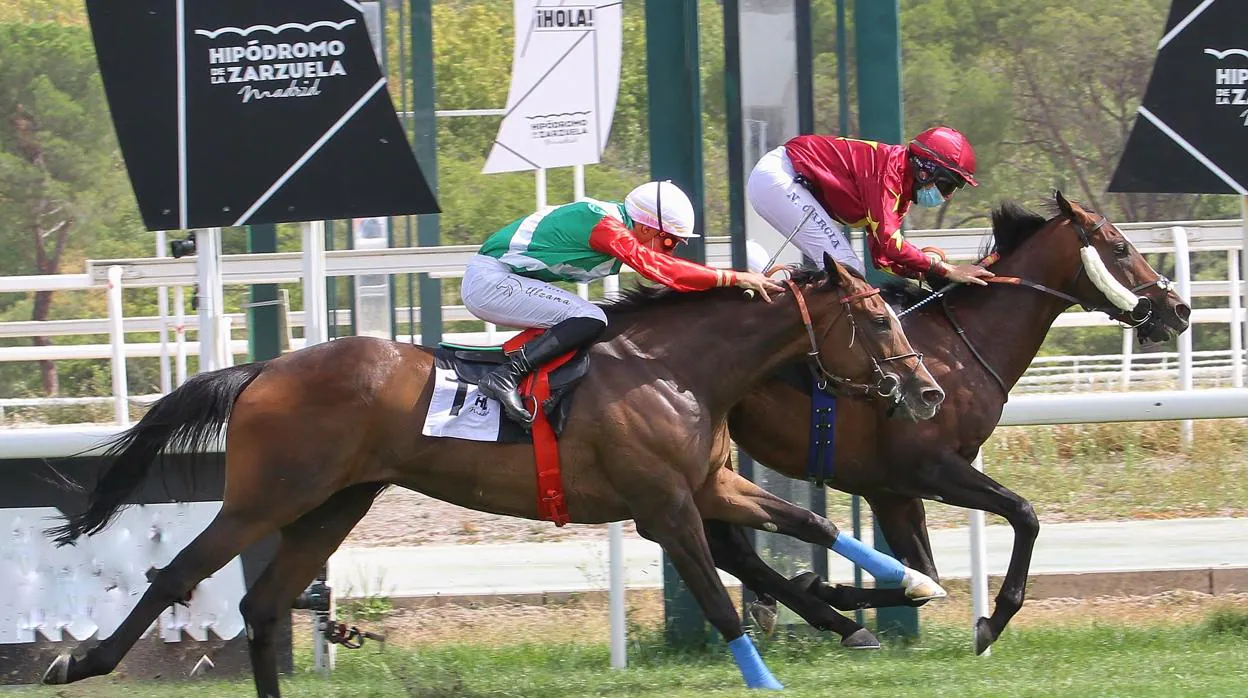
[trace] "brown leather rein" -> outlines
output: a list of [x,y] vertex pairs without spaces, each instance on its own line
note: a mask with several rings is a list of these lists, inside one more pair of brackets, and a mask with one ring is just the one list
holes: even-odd
[[[826,391],[830,386],[842,392],[891,398],[894,403],[900,402],[901,379],[895,374],[884,372],[881,364],[916,357],[920,366],[923,360],[922,354],[915,352],[878,359],[869,348],[865,350],[872,364],[875,382],[871,384],[857,382],[834,375],[821,362],[819,347],[811,316],[802,293],[793,281],[786,279],[785,283],[793,293],[811,345],[811,350],[807,353],[808,361],[815,387]],[[877,295],[881,292],[877,287],[839,298],[844,312],[830,323],[822,336],[826,338],[842,316],[848,319],[851,329],[850,348],[856,339],[856,325],[850,304]]]
[[[993,276],[982,280],[992,283],[1026,287],[1059,298],[1073,305],[1079,305],[1091,312],[1105,312],[1111,319],[1133,328],[1141,327],[1153,318],[1152,302],[1146,297],[1141,298],[1147,305],[1143,317],[1137,320],[1134,311],[1124,311],[1111,306],[1098,306],[1090,304],[1064,292],[1022,278],[1006,276]],[[996,382],[1008,401],[1009,390],[1004,381],[980,353],[967,336],[963,327],[958,323],[944,297],[946,293],[962,284],[952,283],[897,314],[900,318],[939,298],[943,313],[956,333],[978,361]],[[1084,245],[1091,245],[1090,235],[1108,223],[1103,215],[1089,231],[1077,222],[1071,221]],[[1156,286],[1164,290],[1169,288],[1170,282],[1165,276],[1159,275],[1157,280],[1134,287],[1131,292],[1138,295],[1140,291]],[[986,268],[1000,260],[999,252],[992,252],[979,260],[976,265]],[[1082,263],[1075,279],[1075,284],[1086,271]]]

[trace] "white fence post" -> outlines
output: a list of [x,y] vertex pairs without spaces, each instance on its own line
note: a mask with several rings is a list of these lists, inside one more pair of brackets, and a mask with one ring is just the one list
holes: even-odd
[[[1176,281],[1178,292],[1184,299],[1191,299],[1190,255],[1186,230],[1180,226],[1173,226],[1172,231],[1175,250],[1174,255],[1175,259]],[[1179,358],[1179,375],[1180,389],[1186,391],[1193,388],[1192,367],[1192,334],[1190,330],[1180,335],[1178,340]],[[1182,420],[1180,427],[1180,447],[1185,451],[1190,449],[1193,439],[1193,424],[1191,420]]]
[[198,275],[198,308],[199,372],[211,371],[220,367],[219,358],[219,327],[216,316],[220,313],[221,285],[221,275],[219,253],[220,228],[206,228],[198,231],[196,235],[196,260]]
[[[1240,241],[1239,258],[1239,269],[1242,275],[1248,268],[1248,196],[1244,196],[1241,202],[1241,218],[1242,236]],[[1248,321],[1241,317],[1235,317],[1241,340],[1241,347],[1248,347]],[[1240,304],[1242,308],[1248,308],[1248,284],[1240,283]],[[1241,360],[1248,362],[1248,348]]]
[[[972,611],[972,630],[973,634],[978,619],[989,615],[988,578],[986,556],[986,535],[983,510],[970,510],[970,548]],[[982,449],[973,460],[973,467],[983,473]],[[982,656],[991,656],[991,646],[983,652]]]
[[1231,355],[1232,383],[1233,387],[1239,388],[1244,387],[1244,365],[1242,327],[1241,276],[1239,253],[1235,250],[1228,250],[1227,254],[1229,287],[1228,293],[1231,318],[1229,327]]
[[576,164],[573,169],[573,174],[574,194],[573,201],[578,201],[586,197],[585,186],[585,166],[582,164]]
[[122,282],[123,269],[119,266],[111,266],[108,270],[107,304],[109,316],[109,336],[112,349],[111,366],[112,387],[114,399],[114,414],[116,422],[122,426],[128,426],[130,422],[128,409],[127,378],[125,350],[125,336],[123,323]]
[[186,381],[187,373],[186,322],[184,310],[185,301],[184,294],[184,287],[178,286],[174,287],[175,336],[175,377],[176,385],[180,387]]
[[[609,559],[609,612],[610,634],[610,656],[611,666],[616,669],[627,668],[626,633],[626,593],[624,575],[623,526],[622,522],[613,522],[608,525]],[[603,279],[605,300],[612,300],[618,295],[619,283],[617,275],[611,275]]]
[[325,230],[323,221],[307,221],[302,224],[303,242],[303,254],[304,326],[305,346],[309,346],[327,341],[328,336],[327,327],[326,271],[325,260]]
[[[161,345],[160,368],[160,387],[162,394],[168,394],[172,389],[172,383],[169,344],[168,297],[168,289],[164,285],[157,288],[158,302],[158,313],[160,320],[159,340]],[[156,231],[156,258],[162,258],[166,256],[166,231]]]
[[1120,386],[1122,390],[1129,390],[1130,385],[1133,355],[1133,350],[1134,330],[1129,327],[1124,327],[1122,331],[1122,339],[1121,350],[1122,354],[1121,367]]

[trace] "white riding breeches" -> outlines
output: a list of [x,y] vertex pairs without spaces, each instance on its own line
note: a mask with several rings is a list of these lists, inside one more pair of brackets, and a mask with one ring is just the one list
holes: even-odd
[[784,238],[792,237],[792,243],[807,257],[821,266],[824,252],[842,264],[853,268],[865,275],[865,266],[854,250],[850,241],[841,228],[807,189],[795,180],[796,174],[785,148],[781,146],[769,152],[760,159],[751,173],[747,185],[747,198],[758,214]]
[[483,255],[476,255],[468,263],[461,287],[461,295],[466,308],[480,319],[502,326],[521,329],[536,327],[548,328],[572,317],[589,317],[606,323],[606,315],[600,307],[552,284],[512,273],[508,267],[497,259]]

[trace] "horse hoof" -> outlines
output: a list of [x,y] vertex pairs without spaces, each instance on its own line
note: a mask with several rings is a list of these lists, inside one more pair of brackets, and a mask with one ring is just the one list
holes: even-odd
[[982,617],[976,620],[975,631],[975,651],[976,655],[982,655],[995,641],[996,637],[992,629],[988,618]]
[[755,600],[751,604],[748,611],[753,621],[762,632],[765,637],[769,637],[774,633],[777,623],[778,614],[775,606],[765,604]]
[[922,602],[947,597],[947,593],[935,580],[920,572],[913,570],[907,570],[903,583],[906,583],[905,595],[910,602]]
[[881,648],[881,645],[877,638],[867,629],[862,628],[843,638],[841,642],[842,647],[855,650],[877,650]]
[[42,678],[42,683],[48,685],[61,685],[69,683],[68,676],[69,670],[73,660],[69,653],[65,653],[57,656],[46,671]]

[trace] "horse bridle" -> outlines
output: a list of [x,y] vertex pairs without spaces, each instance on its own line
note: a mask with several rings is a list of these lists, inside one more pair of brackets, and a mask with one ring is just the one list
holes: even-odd
[[[865,396],[874,396],[887,399],[895,406],[902,402],[901,390],[902,382],[896,373],[885,373],[882,364],[914,357],[918,359],[913,373],[917,373],[923,362],[923,355],[917,352],[877,358],[869,346],[863,348],[872,364],[872,374],[875,378],[873,383],[861,383],[835,375],[823,365],[820,357],[819,344],[805,300],[800,290],[792,280],[784,281],[793,293],[812,348],[807,354],[808,364],[816,388],[827,391],[830,386],[836,391]],[[867,290],[846,296],[837,295],[844,312],[830,323],[820,339],[825,339],[843,316],[847,318],[851,328],[850,348],[856,339],[856,324],[850,304],[880,294],[878,287]]]
[[[1143,317],[1136,320],[1136,309],[1125,311],[1113,306],[1093,305],[1062,291],[1034,282],[1016,277],[998,276],[986,278],[985,282],[1024,286],[1080,306],[1090,312],[1103,312],[1113,320],[1133,329],[1142,327],[1154,319],[1154,307],[1151,299],[1146,296],[1140,296],[1139,292],[1155,286],[1164,291],[1169,289],[1172,283],[1167,277],[1159,274],[1157,279],[1130,289],[1140,300],[1139,306],[1145,306]],[[961,284],[952,283],[898,314],[900,318],[935,300],[940,299],[943,312],[953,328],[974,356],[995,380],[1008,399],[1009,389],[1001,377],[980,354],[954,316],[944,297],[947,292]],[[1084,228],[1078,221],[1068,219],[1078,234],[1081,244],[1086,247],[1092,247],[1092,235],[1108,223],[1107,218],[1101,215],[1091,229]],[[1000,259],[999,253],[993,252],[979,260],[976,265],[986,268]],[[1086,269],[1082,262],[1073,283],[1077,286]]]

